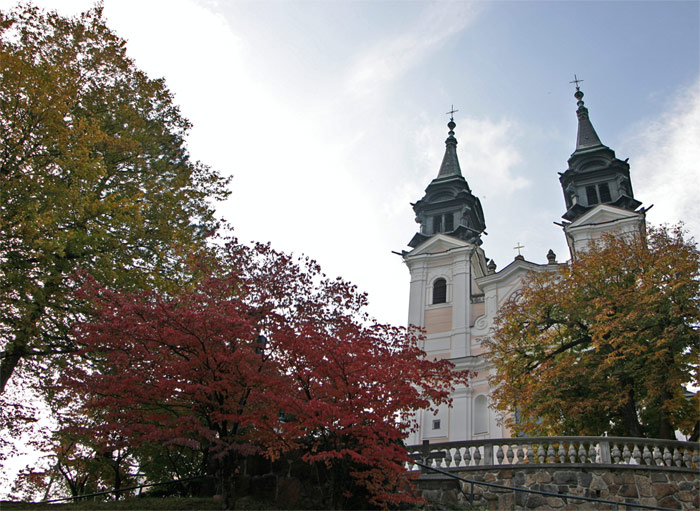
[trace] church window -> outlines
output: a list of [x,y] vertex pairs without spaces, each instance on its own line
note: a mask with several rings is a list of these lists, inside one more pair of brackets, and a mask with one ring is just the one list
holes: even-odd
[[483,395],[479,395],[474,402],[474,434],[481,434],[488,433],[488,413],[487,398]]
[[433,231],[434,233],[438,233],[442,231],[441,220],[442,220],[442,216],[441,215],[437,215],[433,217]]
[[454,230],[454,218],[452,213],[447,213],[449,214],[445,214],[444,220],[445,230],[446,232],[450,232]]
[[447,293],[447,284],[445,278],[439,278],[434,282],[433,287],[433,304],[446,303]]
[[441,421],[440,419],[436,419],[434,420],[433,421],[433,430],[437,430],[441,429]]
[[598,186],[599,196],[600,196],[600,200],[602,203],[611,202],[611,196],[609,186],[607,183],[603,183]]
[[589,206],[594,205],[598,203],[598,197],[595,185],[586,186],[587,202]]

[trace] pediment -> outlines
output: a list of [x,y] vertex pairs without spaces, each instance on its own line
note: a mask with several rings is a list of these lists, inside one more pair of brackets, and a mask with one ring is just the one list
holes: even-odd
[[522,259],[517,258],[508,265],[496,273],[477,278],[477,284],[484,290],[492,287],[495,285],[498,287],[504,287],[515,281],[521,281],[527,274],[531,272],[556,271],[560,264],[539,264]]
[[575,227],[583,225],[597,224],[601,224],[619,220],[622,219],[635,217],[639,215],[638,213],[606,204],[602,204],[595,207],[579,217],[568,226],[571,227]]
[[442,234],[436,234],[409,252],[404,255],[409,256],[413,256],[427,254],[435,254],[459,248],[474,246],[471,244],[450,236]]

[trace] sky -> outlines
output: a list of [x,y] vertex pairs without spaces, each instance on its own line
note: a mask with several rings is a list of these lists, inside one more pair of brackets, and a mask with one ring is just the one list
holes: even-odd
[[[597,135],[623,159],[629,158],[635,197],[651,209],[646,217],[651,224],[685,222],[690,233],[700,239],[698,164],[700,157],[700,1],[478,2],[129,0],[103,0],[108,25],[127,42],[128,55],[152,78],[164,77],[186,117],[193,123],[188,143],[192,157],[233,178],[231,199],[217,206],[218,215],[231,224],[241,242],[268,241],[277,249],[315,258],[330,276],[341,276],[369,293],[370,313],[383,322],[405,325],[408,309],[409,271],[394,252],[404,250],[418,228],[410,203],[420,200],[428,183],[437,176],[447,134],[448,112],[454,104],[458,153],[463,174],[482,203],[488,231],[482,247],[501,269],[513,260],[519,243],[526,259],[543,264],[551,247],[562,262],[569,256],[559,222],[565,209],[557,172],[564,171],[575,144],[577,124],[573,80],[578,75]],[[92,0],[35,0],[35,4],[72,16],[93,6]],[[12,8],[16,1],[0,0],[0,9]]]
[[[404,250],[418,227],[410,203],[419,200],[429,182],[437,176],[447,134],[448,112],[454,104],[459,159],[464,176],[482,203],[487,227],[482,247],[501,269],[513,260],[518,242],[526,259],[542,263],[551,247],[562,261],[569,258],[562,230],[554,224],[566,210],[558,178],[574,148],[576,132],[574,73],[580,78],[590,116],[601,139],[622,159],[629,158],[635,195],[648,208],[649,223],[685,221],[691,234],[700,235],[698,163],[700,155],[699,1],[478,2],[129,0],[104,0],[104,13],[112,29],[127,41],[128,53],[150,77],[164,77],[184,115],[194,123],[188,143],[193,158],[233,177],[231,198],[216,208],[242,242],[269,241],[276,249],[314,257],[329,275],[343,277],[369,293],[370,311],[379,321],[402,325],[407,319],[409,272],[395,251]],[[91,0],[38,0],[34,3],[71,16],[92,6]],[[3,10],[16,3],[0,0]]]

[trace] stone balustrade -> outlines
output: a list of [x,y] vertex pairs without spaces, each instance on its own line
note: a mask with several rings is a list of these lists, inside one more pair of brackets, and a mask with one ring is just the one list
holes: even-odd
[[[630,468],[651,469],[660,469],[697,472],[700,467],[700,443],[641,438],[560,436],[556,437],[525,437],[463,441],[408,446],[408,453],[415,460],[429,466],[446,470],[467,470],[488,467],[543,466],[547,465],[570,466],[616,466],[625,465]],[[410,470],[422,470],[416,463],[409,463]]]

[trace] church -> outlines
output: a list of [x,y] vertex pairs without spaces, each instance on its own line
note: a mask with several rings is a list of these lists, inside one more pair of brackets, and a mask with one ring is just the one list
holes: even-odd
[[[410,272],[408,324],[423,328],[426,335],[423,347],[429,358],[450,359],[459,370],[469,370],[476,374],[469,385],[456,388],[452,396],[452,406],[441,406],[437,413],[421,410],[416,417],[419,429],[406,439],[409,445],[425,441],[442,442],[511,437],[510,432],[490,405],[490,387],[488,381],[491,371],[482,342],[488,336],[498,310],[506,301],[517,299],[524,277],[530,272],[554,271],[558,265],[555,254],[550,250],[545,264],[532,262],[519,255],[508,265],[499,271],[483,250],[481,237],[486,228],[485,217],[478,197],[474,195],[461,171],[457,153],[456,124],[451,117],[444,156],[436,178],[429,183],[422,198],[412,205],[420,228],[408,244],[412,249],[401,254]],[[578,127],[575,149],[568,160],[568,167],[559,176],[564,198],[565,211],[561,225],[572,258],[605,233],[628,235],[644,232],[646,209],[634,198],[628,161],[617,159],[613,150],[602,143],[592,124],[577,80],[575,80]]]

